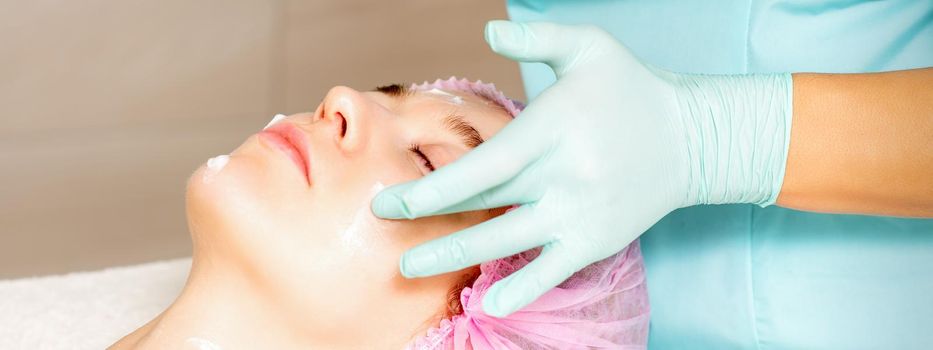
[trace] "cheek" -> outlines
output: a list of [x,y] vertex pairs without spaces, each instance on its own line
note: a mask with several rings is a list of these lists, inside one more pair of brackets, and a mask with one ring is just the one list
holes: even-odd
[[[357,241],[350,244],[359,249],[360,245],[371,245],[368,249],[364,248],[351,255],[344,255],[346,241],[342,241],[329,247],[329,251],[309,262],[325,266],[331,263],[321,260],[338,259],[339,263],[309,273],[303,296],[322,301],[314,307],[324,313],[331,325],[343,325],[337,329],[358,322],[360,315],[405,315],[391,318],[374,318],[370,322],[381,322],[417,324],[445,309],[450,291],[462,278],[464,272],[457,271],[442,275],[425,278],[407,279],[400,274],[398,266],[400,257],[404,251],[426,241],[452,232],[456,226],[449,215],[412,221],[390,221],[373,218],[364,220],[360,226],[363,230],[352,234],[366,242]],[[340,300],[340,308],[330,307],[333,300]],[[398,324],[384,324],[377,327],[392,328]]]
[[324,190],[336,188],[368,186],[377,183],[389,186],[422,177],[423,173],[416,167],[416,163],[412,160],[407,150],[397,145],[381,145],[368,150],[364,153],[346,156],[337,154],[333,159],[326,159],[325,167],[320,174],[321,181],[317,181]]

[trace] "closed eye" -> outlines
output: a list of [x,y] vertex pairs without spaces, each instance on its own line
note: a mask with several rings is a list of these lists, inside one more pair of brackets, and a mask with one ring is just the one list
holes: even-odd
[[435,168],[433,164],[429,158],[420,150],[420,145],[415,144],[411,144],[408,150],[420,158],[424,167],[428,169],[429,172],[434,172]]
[[[448,131],[460,137],[462,144],[471,149],[476,147],[485,141],[474,126],[468,122],[464,116],[456,115],[448,115],[443,120],[443,124]],[[379,92],[391,97],[404,101],[408,97],[415,93],[405,86],[400,84],[393,84],[389,85],[376,87],[375,91]]]

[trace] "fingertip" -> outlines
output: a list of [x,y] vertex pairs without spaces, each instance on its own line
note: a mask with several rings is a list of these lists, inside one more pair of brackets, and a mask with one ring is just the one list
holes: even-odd
[[400,257],[399,261],[398,266],[400,272],[402,276],[409,279],[413,277],[414,276],[410,276],[409,271],[407,271],[407,269],[405,256],[404,254]]
[[408,211],[405,204],[398,195],[387,190],[383,190],[374,197],[371,202],[371,211],[376,216],[385,219],[400,219],[409,217]]
[[375,196],[370,204],[373,214],[384,219],[416,219],[417,213],[412,208],[412,203],[416,203],[419,201],[411,199],[413,193],[412,184],[398,184],[383,190]]
[[500,318],[504,317],[508,315],[508,313],[504,313],[499,305],[499,298],[498,296],[500,288],[501,281],[496,283],[488,289],[481,302],[483,311],[486,314],[491,316]]
[[431,246],[422,245],[411,249],[404,253],[400,261],[400,270],[403,276],[407,278],[414,278],[435,275],[439,260],[437,254],[433,251]]
[[408,253],[403,254],[399,262],[399,269],[403,277],[410,279],[420,277],[415,275],[411,266],[410,267],[410,262],[407,258]]
[[515,42],[518,41],[519,37],[516,32],[518,25],[513,22],[505,20],[494,20],[487,22],[485,27],[484,36],[491,49],[495,52],[502,53],[509,50],[509,48],[515,46]]
[[487,290],[482,302],[483,311],[488,315],[500,318],[506,317],[515,312],[523,306],[523,304],[519,297],[519,292],[509,289],[505,280],[500,280]]
[[485,41],[489,44],[491,49],[495,50],[493,43],[493,32],[495,28],[497,22],[501,20],[491,20],[486,23],[484,27],[484,37]]
[[404,210],[407,218],[411,219],[431,214],[441,207],[440,203],[444,202],[445,197],[445,192],[438,189],[435,184],[420,183],[419,185],[413,187],[408,191],[404,193],[399,197],[400,205]]

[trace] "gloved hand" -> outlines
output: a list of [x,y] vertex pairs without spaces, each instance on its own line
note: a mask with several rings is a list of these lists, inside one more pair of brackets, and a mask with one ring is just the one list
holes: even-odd
[[418,180],[387,188],[375,197],[371,206],[376,215],[386,218],[411,218],[520,204],[520,208],[483,223],[415,247],[402,256],[399,267],[406,277],[428,276],[453,271],[543,245],[542,254],[530,264],[494,285],[483,300],[484,312],[501,318],[519,309],[587,265],[617,253],[673,209],[699,204],[732,203],[756,203],[763,206],[774,203],[782,182],[790,124],[791,81],[789,74],[726,76],[676,74],[647,66],[605,31],[591,26],[569,26],[546,23],[517,23],[493,20],[486,26],[486,40],[494,51],[514,60],[549,64],[559,80],[546,90],[498,134],[458,160]]

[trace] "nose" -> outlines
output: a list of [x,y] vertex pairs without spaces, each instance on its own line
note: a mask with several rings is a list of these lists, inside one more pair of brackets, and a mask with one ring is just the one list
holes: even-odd
[[362,93],[351,88],[343,86],[338,86],[330,89],[324,99],[319,112],[320,122],[326,123],[333,132],[335,142],[340,149],[346,152],[352,152],[364,148],[367,140],[368,127],[365,116],[370,114],[371,104]]

